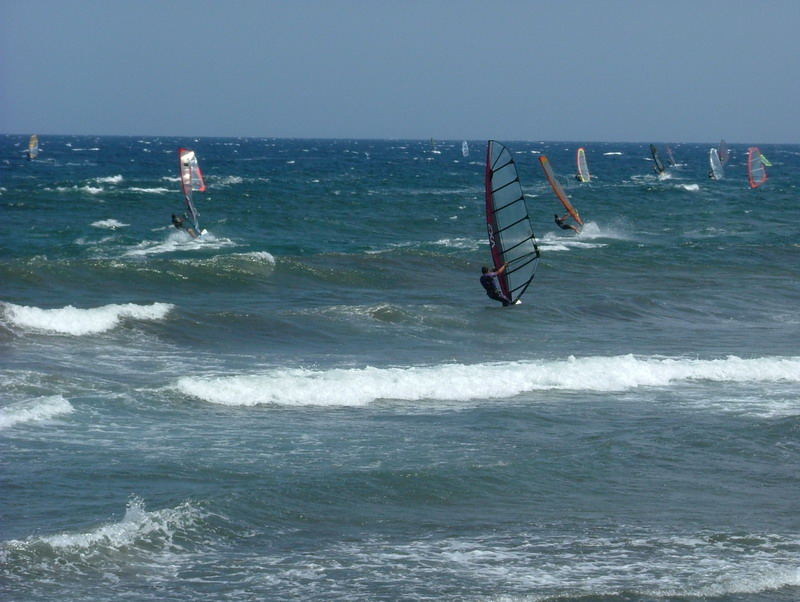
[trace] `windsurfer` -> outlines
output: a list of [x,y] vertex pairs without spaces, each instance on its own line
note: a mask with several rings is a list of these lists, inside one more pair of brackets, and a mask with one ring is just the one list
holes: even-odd
[[557,215],[559,214],[554,214],[554,223],[562,229],[566,230],[570,229],[576,232],[576,233],[580,233],[580,230],[575,226],[566,222],[569,217],[568,213],[561,216]]
[[482,274],[480,278],[481,285],[483,286],[486,291],[487,296],[495,300],[502,302],[503,306],[507,306],[511,305],[511,301],[504,295],[498,286],[497,277],[505,271],[508,264],[504,263],[500,268],[493,272],[486,266],[482,266]]
[[185,214],[182,216],[178,216],[173,213],[172,216],[172,223],[176,229],[183,230],[187,232],[192,238],[197,238],[199,234],[194,228],[190,226],[185,224],[187,217]]

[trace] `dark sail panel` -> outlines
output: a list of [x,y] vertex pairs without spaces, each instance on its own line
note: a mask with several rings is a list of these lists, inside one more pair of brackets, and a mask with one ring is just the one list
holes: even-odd
[[507,262],[507,270],[497,278],[503,291],[512,302],[518,301],[534,277],[539,261],[540,254],[530,221],[528,211],[514,161],[508,149],[496,141],[489,141],[487,149],[485,184],[487,228],[490,248],[495,270]]

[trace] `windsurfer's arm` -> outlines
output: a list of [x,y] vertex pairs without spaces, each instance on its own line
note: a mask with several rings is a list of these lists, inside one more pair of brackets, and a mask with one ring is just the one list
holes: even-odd
[[506,261],[501,267],[497,269],[495,273],[498,275],[504,272],[508,265],[508,264]]

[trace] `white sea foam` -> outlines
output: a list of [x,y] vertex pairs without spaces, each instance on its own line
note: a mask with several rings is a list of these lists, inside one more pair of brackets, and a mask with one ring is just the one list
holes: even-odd
[[129,225],[112,218],[103,220],[96,221],[91,223],[91,226],[98,228],[113,229],[130,226]]
[[31,537],[25,540],[10,540],[2,545],[7,550],[14,550],[35,548],[44,544],[55,550],[86,551],[106,550],[111,551],[136,544],[139,540],[146,540],[151,547],[155,543],[163,548],[171,547],[175,534],[191,527],[202,518],[202,513],[187,502],[176,507],[148,512],[141,498],[133,496],[127,504],[125,514],[121,521],[100,526],[95,529],[81,533],[65,533],[47,536]]
[[239,176],[225,176],[214,179],[215,185],[222,186],[227,186],[236,184],[240,184],[243,182],[243,178]]
[[104,183],[117,184],[121,183],[124,179],[122,175],[118,174],[113,176],[101,177],[95,178],[95,182],[100,183]]
[[127,256],[144,256],[154,254],[170,253],[176,251],[217,249],[225,247],[237,246],[232,240],[225,238],[217,238],[210,231],[197,238],[193,238],[184,231],[179,231],[169,226],[170,231],[165,241],[144,241],[123,253]]
[[86,192],[93,195],[96,195],[104,192],[104,188],[86,185],[80,187],[76,186],[66,187],[58,187],[55,189],[59,192],[75,191]]
[[156,302],[148,305],[126,304],[112,304],[94,308],[80,309],[70,305],[63,308],[45,309],[8,303],[0,303],[6,317],[13,324],[23,328],[78,336],[98,333],[113,329],[125,318],[141,320],[161,320],[174,308],[172,304]]
[[676,186],[676,188],[680,188],[687,191],[694,192],[695,192],[700,190],[700,186],[698,184],[694,183],[695,184],[680,184]]
[[166,193],[171,192],[171,189],[159,187],[155,188],[148,188],[134,187],[130,187],[128,190],[132,192],[136,192],[148,194],[162,194]]
[[610,152],[606,152],[602,154],[605,156],[618,156],[624,154],[621,152],[617,151],[614,151]]
[[71,413],[75,408],[61,395],[53,395],[19,402],[0,408],[0,429],[8,428],[21,423],[44,421],[59,415]]
[[212,403],[248,406],[262,404],[297,406],[362,406],[381,399],[416,401],[427,399],[455,401],[512,397],[523,393],[546,390],[620,391],[641,387],[667,387],[677,383],[695,381],[738,382],[779,382],[800,383],[800,357],[744,359],[733,356],[712,360],[658,358],[625,356],[573,358],[553,361],[525,361],[468,365],[456,364],[416,367],[313,370],[307,369],[277,369],[258,374],[209,377],[183,377],[178,380],[177,387],[181,392]]

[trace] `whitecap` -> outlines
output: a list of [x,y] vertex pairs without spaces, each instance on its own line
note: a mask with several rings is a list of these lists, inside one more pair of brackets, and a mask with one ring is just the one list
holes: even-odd
[[528,392],[550,390],[623,391],[639,387],[667,387],[680,382],[703,381],[746,383],[761,382],[783,382],[800,383],[800,357],[743,359],[734,356],[710,360],[622,356],[574,358],[551,361],[530,361],[379,368],[374,367],[320,370],[302,369],[274,369],[263,373],[228,376],[181,377],[175,385],[182,393],[213,403],[235,406],[270,404],[290,406],[363,406],[381,399],[416,401],[428,399],[463,401],[511,397]]
[[202,513],[186,501],[177,507],[148,512],[142,499],[133,495],[127,504],[125,514],[121,521],[100,526],[90,531],[30,537],[24,540],[10,540],[2,545],[7,550],[17,550],[34,549],[42,545],[47,545],[55,551],[94,552],[103,550],[111,552],[134,545],[139,541],[146,540],[149,546],[156,545],[163,548],[172,547],[174,535],[191,527],[202,518]]
[[201,237],[193,238],[184,231],[178,231],[170,226],[171,231],[165,240],[157,242],[151,241],[143,241],[123,254],[127,256],[143,256],[166,253],[177,251],[211,249],[236,246],[234,242],[227,238],[217,238],[210,232],[206,232]]
[[112,304],[94,308],[80,309],[70,305],[61,308],[45,309],[8,303],[0,303],[8,320],[16,326],[34,330],[79,336],[99,333],[113,329],[125,318],[144,320],[161,320],[175,307],[171,304],[158,302],[147,305],[127,304]]
[[172,191],[167,188],[163,188],[159,187],[155,188],[131,187],[127,189],[131,192],[136,192],[148,194],[162,194],[167,193]]
[[71,413],[75,409],[62,395],[53,395],[19,402],[0,408],[0,429],[8,428],[21,423],[44,421],[59,415]]
[[95,178],[95,182],[100,183],[104,183],[117,184],[121,183],[124,179],[122,175],[118,174],[113,176],[101,177]]
[[110,229],[114,230],[115,229],[129,226],[129,224],[122,223],[115,219],[111,218],[110,219],[100,220],[91,223],[91,227]]

